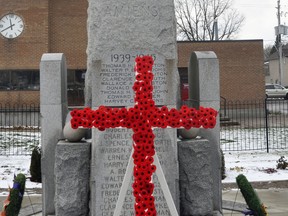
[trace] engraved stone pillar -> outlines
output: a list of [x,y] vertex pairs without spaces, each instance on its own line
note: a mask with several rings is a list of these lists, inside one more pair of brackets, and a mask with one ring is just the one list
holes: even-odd
[[[188,73],[189,87],[189,99],[195,103],[192,103],[193,107],[197,107],[202,106],[207,107],[211,107],[218,111],[219,111],[220,107],[220,96],[219,63],[217,57],[214,52],[209,51],[205,52],[192,52],[190,60]],[[199,135],[204,138],[210,141],[211,146],[210,150],[212,169],[212,174],[211,178],[213,179],[213,210],[222,212],[222,197],[221,174],[221,165],[220,142],[220,131],[219,114],[217,117],[217,122],[216,126],[212,129],[200,129]]]
[[41,123],[41,134],[42,156],[41,162],[42,178],[42,186],[43,192],[42,196],[43,202],[43,215],[49,215],[55,213],[54,201],[55,189],[54,174],[55,152],[56,145],[59,139],[63,139],[63,133],[62,131],[64,126],[67,113],[67,72],[65,58],[63,54],[59,53],[43,54],[40,65],[40,101]]

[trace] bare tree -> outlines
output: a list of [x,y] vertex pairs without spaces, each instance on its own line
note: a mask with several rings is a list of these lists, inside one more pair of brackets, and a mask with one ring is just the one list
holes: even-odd
[[269,58],[271,54],[272,50],[274,47],[274,45],[267,45],[263,47],[265,48],[263,50],[264,56],[264,61],[267,61]]
[[238,13],[235,9],[231,8],[232,0],[175,0],[176,15],[177,21],[177,25],[178,35],[179,39],[194,41],[209,40],[214,40],[218,38],[220,40],[227,39],[231,39],[239,30],[244,20],[244,16]]

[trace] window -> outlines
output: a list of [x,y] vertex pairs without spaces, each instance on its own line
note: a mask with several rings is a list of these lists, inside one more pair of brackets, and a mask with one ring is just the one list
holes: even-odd
[[37,70],[10,70],[8,71],[0,71],[0,89],[1,91],[10,90],[39,90],[40,88],[39,71]]
[[274,85],[275,89],[283,89],[283,87],[279,85],[275,85],[275,87]]
[[81,88],[84,88],[85,74],[86,71],[84,70],[69,70],[68,69],[67,74],[68,90],[73,90]]
[[183,68],[178,68],[179,76],[180,76],[180,80],[181,84],[188,83],[188,68],[181,67]]
[[266,89],[274,89],[274,85],[266,85]]
[[84,105],[84,100],[85,74],[86,70],[82,69],[84,70],[68,70],[67,73],[67,82],[68,82],[67,87],[68,93],[67,91],[68,100],[68,104],[71,106],[75,106]]
[[[0,70],[0,91],[8,91],[25,90],[25,91],[29,90],[33,90],[40,91],[40,77],[39,70]],[[86,70],[67,70],[67,81],[68,81],[67,85],[68,105],[84,105],[84,98],[85,74]]]

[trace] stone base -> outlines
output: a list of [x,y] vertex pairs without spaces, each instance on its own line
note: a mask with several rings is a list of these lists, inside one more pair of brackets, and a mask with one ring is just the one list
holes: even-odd
[[210,150],[211,147],[209,141],[205,139],[193,139],[185,141],[179,141],[178,144],[179,175],[180,193],[180,216],[189,216],[196,215],[194,216],[214,215],[213,210],[213,190],[212,186],[213,184],[211,159]]
[[91,143],[83,142],[74,143],[70,143],[65,141],[59,141],[56,147],[55,164],[55,211],[56,215],[61,216],[75,216],[82,215],[84,216],[89,214],[89,184],[91,152]]
[[213,214],[213,216],[223,216],[223,214],[222,213],[218,211],[214,211]]

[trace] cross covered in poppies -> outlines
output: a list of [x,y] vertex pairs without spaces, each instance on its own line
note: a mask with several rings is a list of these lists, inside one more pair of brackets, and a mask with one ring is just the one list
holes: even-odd
[[189,129],[193,127],[213,128],[215,126],[217,113],[214,109],[201,107],[197,110],[184,105],[178,110],[174,108],[169,109],[165,106],[160,107],[156,106],[153,97],[153,87],[152,82],[154,76],[152,72],[154,61],[151,56],[135,57],[135,73],[136,79],[133,88],[135,95],[134,99],[135,103],[134,107],[126,108],[120,108],[101,106],[95,110],[88,108],[81,110],[74,109],[71,113],[71,126],[75,129],[79,127],[88,128],[97,128],[102,131],[108,128],[112,128],[121,127],[133,130],[133,154],[134,168],[133,172],[134,178],[134,183],[132,184],[135,201],[134,207],[136,216],[156,216],[157,212],[155,206],[155,200],[153,196],[154,185],[152,181],[152,176],[157,167],[153,164],[155,152],[153,128],[182,128]]

